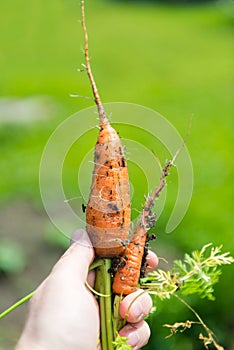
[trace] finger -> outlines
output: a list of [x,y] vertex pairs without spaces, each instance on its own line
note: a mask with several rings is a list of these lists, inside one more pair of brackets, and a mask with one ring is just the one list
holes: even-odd
[[87,281],[89,285],[93,288],[94,288],[95,283],[95,279],[96,275],[94,270],[90,271],[88,274]]
[[131,323],[136,323],[144,319],[152,309],[152,302],[151,298],[148,293],[143,291],[144,290],[139,289],[139,290],[126,296],[122,301],[120,305],[120,315],[122,318],[126,318],[127,321]]
[[140,322],[133,325],[129,324],[122,328],[119,333],[122,337],[126,337],[128,338],[127,343],[128,344],[135,350],[139,349],[143,346],[147,344],[150,337],[150,329],[148,325],[144,320]]
[[147,263],[146,271],[148,272],[154,269],[158,266],[158,263],[159,261],[157,256],[153,251],[149,250],[146,258],[146,265]]
[[68,275],[75,276],[83,282],[85,283],[88,273],[88,269],[94,258],[94,251],[93,249],[87,233],[83,230],[76,230],[76,240],[67,250],[56,264],[52,270],[52,274],[56,274],[60,273],[62,275]]
[[[70,243],[72,246],[72,244],[77,242],[78,243],[85,246],[89,246],[91,243],[89,239],[87,241],[87,236],[82,240],[80,236],[80,230],[76,230],[72,235]],[[88,284],[93,288],[94,287],[95,279],[95,271],[93,270],[88,273],[87,280]]]

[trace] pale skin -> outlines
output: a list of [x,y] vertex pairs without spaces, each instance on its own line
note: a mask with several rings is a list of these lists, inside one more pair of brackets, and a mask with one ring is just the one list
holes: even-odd
[[[75,241],[59,260],[53,268],[50,274],[41,284],[37,289],[30,303],[29,311],[24,329],[15,350],[49,350],[53,349],[60,350],[75,350],[79,349],[86,350],[102,349],[98,345],[100,320],[99,319],[99,310],[97,302],[92,293],[87,287],[85,283],[87,280],[92,286],[96,275],[93,272],[89,273],[88,269],[94,258],[94,251],[91,246],[85,231],[79,230],[74,234],[79,237],[79,242],[75,237]],[[144,320],[152,308],[152,302],[150,297],[146,292],[137,298],[135,296],[143,291],[139,290],[124,298],[120,307],[120,315],[124,318],[132,300],[135,299],[130,309],[127,320],[128,324],[120,330],[120,335],[128,337],[127,343],[135,350],[139,349],[148,342],[150,335],[150,328]],[[157,257],[153,252],[149,252],[147,259],[149,265],[148,270],[155,268],[158,263]]]

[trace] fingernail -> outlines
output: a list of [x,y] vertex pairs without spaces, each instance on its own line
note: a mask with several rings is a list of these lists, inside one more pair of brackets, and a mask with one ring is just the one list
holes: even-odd
[[70,241],[70,245],[71,245],[76,242],[80,240],[79,239],[82,234],[82,230],[76,230],[72,235]]
[[140,295],[139,299],[134,302],[131,307],[131,314],[133,315],[134,321],[135,322],[141,321],[142,320],[147,316],[150,311],[152,307],[152,301],[149,295],[145,294],[141,296]]
[[81,229],[77,230],[72,234],[70,242],[70,245],[72,245],[72,244],[77,242],[82,245],[86,246],[90,246],[91,244],[89,240],[88,236],[85,230]]
[[[127,330],[127,335],[125,336],[129,339],[127,339],[127,344],[128,344],[134,348],[139,342],[140,341],[140,337],[138,331],[133,327],[129,325],[124,328]],[[128,329],[125,328],[129,327],[128,328]]]

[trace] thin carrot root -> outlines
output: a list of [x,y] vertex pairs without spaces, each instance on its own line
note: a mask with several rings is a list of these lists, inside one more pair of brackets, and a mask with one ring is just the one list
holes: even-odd
[[100,130],[95,148],[94,167],[91,189],[88,204],[86,210],[86,218],[87,230],[97,255],[101,257],[109,258],[117,256],[123,253],[125,249],[125,243],[127,242],[130,225],[130,192],[128,170],[123,148],[119,137],[115,129],[111,126],[105,113],[91,69],[89,56],[88,37],[85,21],[84,2],[82,0],[82,25],[84,33],[85,43],[85,51],[86,69],[92,88],[95,102],[98,109],[100,125]]
[[[154,226],[156,219],[156,215],[152,211],[153,205],[154,207],[155,200],[160,194],[164,187],[166,183],[166,177],[169,173],[169,170],[175,160],[175,156],[171,162],[167,162],[162,171],[160,182],[158,186],[152,194],[147,197],[146,202],[142,210],[138,224],[133,234],[131,241],[127,247],[125,253],[121,258],[116,272],[114,278],[112,288],[115,294],[120,294],[127,295],[137,290],[139,280],[142,267],[142,259],[144,254],[144,250],[146,243],[148,230]],[[177,151],[176,157],[178,153]]]

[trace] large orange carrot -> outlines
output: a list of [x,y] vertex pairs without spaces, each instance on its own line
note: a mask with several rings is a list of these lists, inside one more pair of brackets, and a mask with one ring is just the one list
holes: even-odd
[[84,4],[82,0],[82,26],[84,31],[85,41],[85,50],[86,68],[91,84],[96,105],[98,109],[100,124],[100,130],[95,148],[94,167],[91,190],[88,203],[86,210],[86,220],[87,230],[97,255],[108,258],[122,254],[125,248],[125,243],[128,238],[130,223],[130,195],[128,171],[123,148],[119,137],[116,131],[110,124],[103,107],[92,73],[90,63],[88,48],[88,37],[85,23]]
[[172,161],[167,163],[163,169],[159,185],[151,195],[149,195],[143,208],[140,216],[138,224],[133,234],[131,241],[128,245],[123,256],[120,259],[117,270],[115,274],[112,289],[114,293],[119,294],[127,295],[137,290],[138,283],[142,266],[142,259],[144,255],[144,250],[147,238],[147,233],[149,229],[153,227],[155,223],[156,217],[152,210],[156,198],[157,198],[164,187],[166,182],[165,178],[168,174],[169,170],[173,164],[175,156]]

